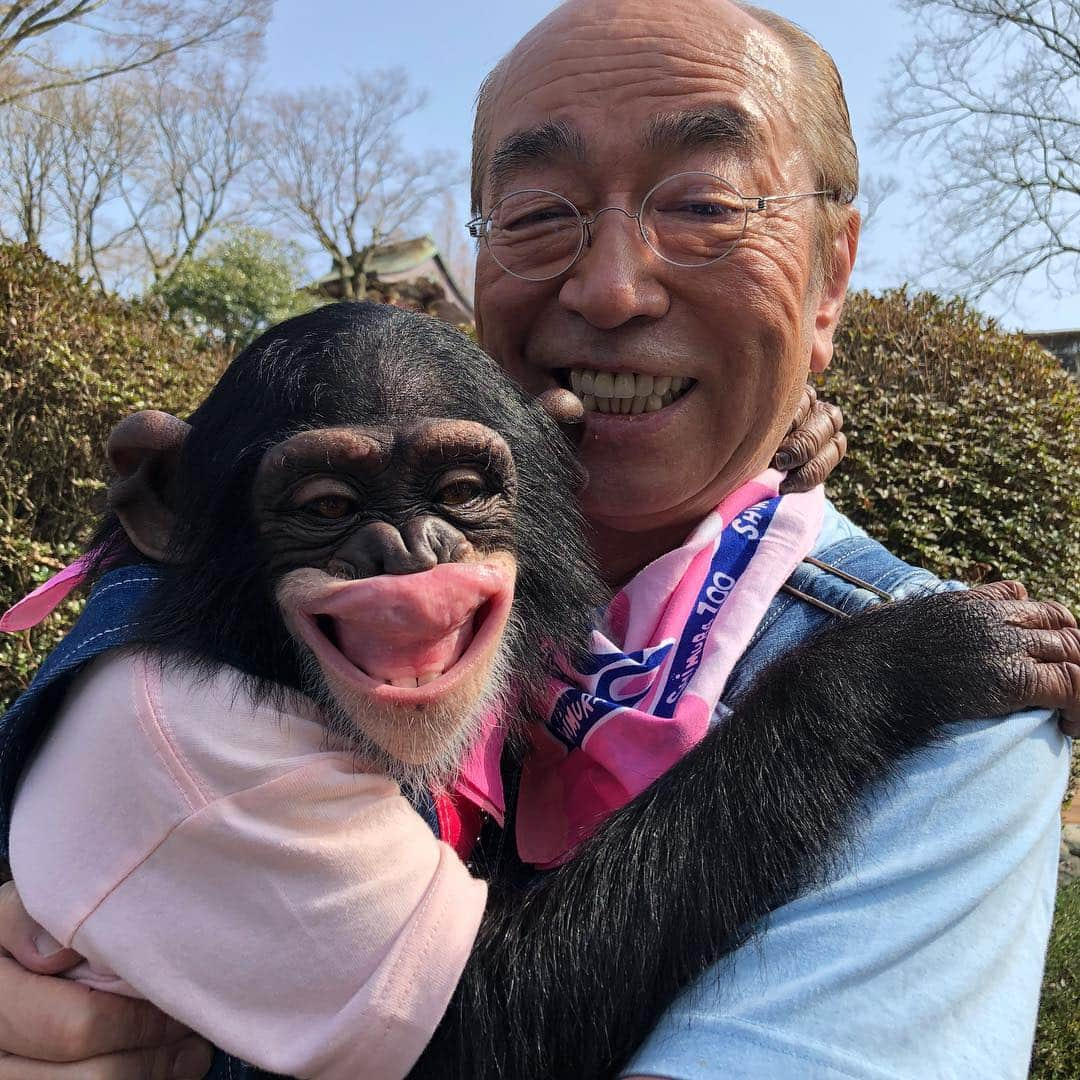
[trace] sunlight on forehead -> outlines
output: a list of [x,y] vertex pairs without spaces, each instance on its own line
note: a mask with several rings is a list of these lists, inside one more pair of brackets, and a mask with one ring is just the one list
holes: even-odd
[[793,69],[790,55],[782,43],[771,33],[763,29],[752,28],[747,33],[745,40],[745,69],[748,75],[759,80],[763,87],[779,100],[785,101],[792,88]]

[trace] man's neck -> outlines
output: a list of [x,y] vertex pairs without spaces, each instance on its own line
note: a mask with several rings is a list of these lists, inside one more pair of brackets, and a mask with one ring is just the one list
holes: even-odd
[[627,531],[590,521],[590,541],[602,577],[610,587],[617,588],[623,585],[647,564],[681,545],[694,527],[695,523],[670,525],[648,531]]

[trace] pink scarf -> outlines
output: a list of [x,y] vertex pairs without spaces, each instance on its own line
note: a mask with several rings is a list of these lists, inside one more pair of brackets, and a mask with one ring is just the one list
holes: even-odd
[[[522,773],[517,816],[517,839],[521,859],[544,869],[561,864],[611,812],[628,802],[685,755],[704,736],[731,673],[777,592],[810,550],[820,531],[824,507],[824,491],[778,496],[782,474],[770,469],[731,494],[695,529],[682,546],[650,563],[613,597],[592,635],[587,670],[565,672],[565,679],[550,681],[544,722],[532,725],[532,746]],[[466,761],[454,791],[501,822],[505,807],[499,766],[504,728],[497,714],[488,718],[487,733]],[[33,591],[0,618],[0,630],[13,631],[32,627],[49,613],[85,578],[86,556]]]
[[[609,814],[632,799],[686,754],[705,735],[730,675],[777,592],[812,547],[823,525],[824,489],[779,497],[781,474],[771,469],[733,492],[696,528],[683,545],[649,564],[613,597],[592,636],[587,670],[566,672],[566,679],[550,682],[545,721],[533,725],[532,748],[523,768],[517,814],[517,843],[522,860],[544,869],[559,865]],[[463,768],[458,790],[501,821],[503,801],[499,764],[502,728],[496,724]]]

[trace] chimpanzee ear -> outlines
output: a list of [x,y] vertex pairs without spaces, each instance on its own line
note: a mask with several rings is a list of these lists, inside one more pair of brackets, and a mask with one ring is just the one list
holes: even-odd
[[107,506],[117,514],[133,546],[151,559],[163,562],[175,521],[170,495],[180,452],[191,426],[176,417],[157,410],[148,410],[133,414],[122,421],[113,429],[107,444],[108,460],[117,477],[108,490]]

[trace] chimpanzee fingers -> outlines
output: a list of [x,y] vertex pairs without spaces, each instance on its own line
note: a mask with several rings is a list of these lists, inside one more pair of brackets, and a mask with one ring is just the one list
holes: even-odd
[[810,383],[803,386],[803,392],[794,417],[787,432],[788,436],[803,425],[813,409],[817,401],[816,389]]
[[1064,733],[1073,737],[1080,736],[1080,629],[1067,628],[1057,631],[1036,630],[1028,632],[1029,656],[1042,668],[1047,669],[1042,676],[1052,696],[1042,707],[1059,709],[1061,713],[1060,726]]
[[790,470],[780,487],[780,492],[784,494],[808,491],[822,484],[845,456],[847,449],[847,439],[843,432],[837,432],[814,458],[804,466]]
[[1011,601],[1028,599],[1028,593],[1023,583],[1013,580],[1004,580],[976,585],[971,588],[970,593],[981,598],[996,600],[1006,600]]
[[1067,662],[1056,662],[1042,663],[1029,661],[1022,665],[1021,683],[1022,689],[1017,707],[1024,708],[1039,708],[1063,711],[1067,725],[1074,725],[1080,718],[1080,663]]
[[1026,630],[1039,630],[1059,632],[1076,628],[1076,620],[1070,611],[1062,605],[1053,601],[1040,601],[1024,600],[1022,601],[999,603],[1000,614],[1008,624]]
[[1063,629],[1055,630],[1036,629],[1025,631],[1024,635],[1029,657],[1038,663],[1055,665],[1068,664],[1080,666],[1080,629],[1068,627]]
[[989,600],[1001,605],[998,611],[1008,624],[1027,629],[1057,630],[1077,626],[1077,619],[1068,608],[1056,601],[1042,601],[1030,600],[1025,586],[1017,581],[1007,580],[974,586],[966,595],[975,600]]
[[774,459],[776,467],[783,470],[795,469],[807,464],[816,457],[841,429],[843,421],[841,410],[829,403],[816,402],[803,423],[785,437]]
[[584,407],[579,397],[571,391],[557,387],[546,390],[538,396],[537,401],[547,414],[559,425],[568,424],[579,424],[584,418]]

